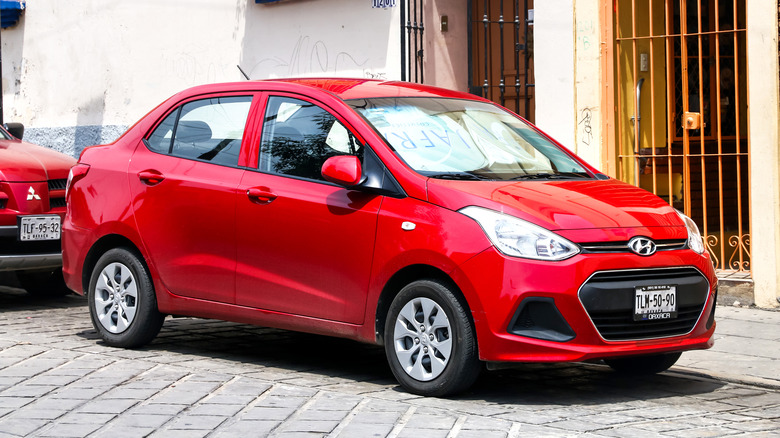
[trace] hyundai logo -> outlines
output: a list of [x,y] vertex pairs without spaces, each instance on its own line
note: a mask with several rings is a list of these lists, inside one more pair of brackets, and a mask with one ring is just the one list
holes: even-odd
[[643,256],[649,256],[655,253],[657,249],[655,243],[650,239],[642,236],[638,236],[633,238],[628,242],[628,246],[631,251],[638,255]]

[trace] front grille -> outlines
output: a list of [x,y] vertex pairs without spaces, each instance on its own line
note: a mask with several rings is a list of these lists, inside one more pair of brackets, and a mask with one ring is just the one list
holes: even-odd
[[49,191],[56,190],[65,190],[67,181],[66,179],[55,179],[51,180],[48,180],[48,187]]
[[60,207],[66,207],[66,202],[65,198],[50,198],[50,209],[52,209]]
[[[601,242],[583,243],[579,244],[583,251],[583,253],[627,253],[631,252],[628,246],[628,241],[621,241],[617,242]],[[687,239],[675,239],[673,240],[663,240],[653,241],[656,245],[657,251],[668,251],[685,249],[687,244]]]
[[[580,288],[579,295],[580,300],[599,333],[605,340],[612,341],[651,339],[684,335],[692,331],[703,311],[710,289],[708,280],[695,268],[672,268],[622,271],[607,271],[596,273]],[[633,321],[635,293],[637,286],[676,285],[678,317],[665,320]]]

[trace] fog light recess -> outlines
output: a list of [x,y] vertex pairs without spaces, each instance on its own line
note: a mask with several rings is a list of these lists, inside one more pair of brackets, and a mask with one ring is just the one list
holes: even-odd
[[566,342],[572,340],[576,335],[572,329],[565,320],[555,305],[553,298],[543,297],[531,297],[523,300],[520,304],[512,320],[509,325],[508,331],[513,334],[536,339],[558,342]]

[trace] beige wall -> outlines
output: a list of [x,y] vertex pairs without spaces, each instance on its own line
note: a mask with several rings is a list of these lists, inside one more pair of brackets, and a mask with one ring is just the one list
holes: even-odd
[[[105,0],[37,0],[29,2],[19,24],[2,32],[4,120],[24,122],[32,136],[35,130],[86,126],[126,126],[133,123],[160,102],[176,92],[193,85],[215,82],[244,80],[236,67],[239,63],[253,79],[289,76],[334,76],[400,78],[399,56],[400,36],[399,8],[373,9],[370,1],[334,0],[287,0],[277,4],[261,5],[252,0],[200,0],[196,2]],[[38,136],[45,141],[49,136]]]
[[[427,0],[425,4],[425,83],[441,87],[463,91],[468,91],[468,26],[467,7],[466,2],[459,0]],[[442,16],[447,16],[448,30],[442,32],[441,27]]]
[[754,296],[756,304],[762,307],[777,307],[780,290],[780,92],[779,88],[780,68],[778,64],[778,6],[776,0],[752,0],[747,2],[747,30],[749,100],[750,116],[749,122],[751,163],[750,167],[751,187],[751,269],[754,281]]

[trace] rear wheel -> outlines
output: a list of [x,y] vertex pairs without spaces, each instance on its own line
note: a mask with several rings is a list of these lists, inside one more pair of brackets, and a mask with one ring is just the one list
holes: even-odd
[[624,374],[639,375],[646,375],[659,373],[667,370],[676,363],[682,353],[679,352],[665,354],[609,359],[605,359],[604,362],[616,371]]
[[158,310],[152,281],[146,267],[135,253],[125,248],[115,248],[105,253],[98,261],[93,270],[88,291],[88,300],[91,318],[94,326],[105,342],[111,346],[129,348],[139,347],[148,343],[156,336],[162,325],[164,317]]
[[413,393],[428,396],[446,396],[462,391],[471,386],[478,376],[481,369],[473,327],[464,307],[449,286],[434,280],[419,280],[411,283],[402,289],[393,301],[388,312],[384,332],[384,340],[387,359],[395,377],[404,388]]
[[16,273],[17,279],[21,287],[27,291],[31,295],[43,297],[50,297],[63,296],[71,293],[64,281],[61,268],[49,271],[21,271]]

